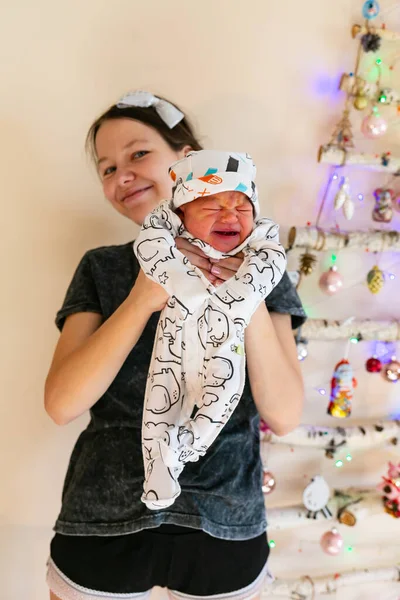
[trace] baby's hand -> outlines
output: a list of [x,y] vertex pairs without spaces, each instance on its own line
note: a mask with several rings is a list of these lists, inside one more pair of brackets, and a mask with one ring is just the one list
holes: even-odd
[[179,237],[175,239],[176,247],[187,257],[191,264],[199,268],[207,279],[214,285],[216,285],[217,277],[211,273],[211,268],[212,266],[209,259],[203,252],[201,249],[194,245],[193,245],[184,238]]
[[237,255],[227,258],[218,260],[213,258],[209,259],[211,264],[211,273],[218,277],[219,283],[221,283],[233,277],[240,267],[243,261],[244,257],[243,253],[239,252]]
[[208,280],[216,287],[233,276],[237,271],[242,263],[244,256],[241,252],[234,257],[218,260],[214,259],[210,259],[203,253],[201,249],[193,245],[184,238],[176,238],[175,242],[177,247],[189,260],[192,264],[200,269]]

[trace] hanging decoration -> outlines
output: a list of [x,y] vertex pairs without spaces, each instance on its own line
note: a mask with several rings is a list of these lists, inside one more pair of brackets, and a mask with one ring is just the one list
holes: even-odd
[[307,518],[317,519],[318,512],[320,513],[326,518],[332,517],[332,513],[328,507],[328,503],[330,495],[330,490],[328,484],[322,476],[317,475],[312,478],[310,483],[306,487],[303,493],[303,505],[308,509]]
[[337,293],[343,286],[343,281],[342,277],[337,270],[337,268],[334,264],[328,271],[324,272],[321,276],[319,280],[319,286],[321,290],[325,293],[329,295],[333,295]]
[[334,556],[340,553],[343,547],[343,539],[339,532],[334,528],[324,534],[323,534],[320,540],[320,544],[324,552],[327,554]]
[[379,188],[374,191],[375,205],[372,212],[372,217],[374,221],[379,222],[389,223],[392,219],[393,215],[393,203],[395,196],[395,192],[391,189],[383,188]]
[[367,360],[365,365],[366,367],[367,372],[372,373],[380,373],[382,370],[382,362],[376,357],[372,357]]
[[377,17],[380,11],[379,3],[375,0],[368,0],[363,4],[362,14],[365,19],[370,20]]
[[357,385],[357,381],[353,375],[353,370],[348,360],[347,359],[343,359],[336,364],[331,382],[331,389],[330,400],[327,411],[332,417],[342,418],[349,417],[351,413],[351,405],[354,389]]
[[378,138],[382,136],[386,133],[387,129],[387,123],[385,119],[378,114],[373,112],[364,118],[361,125],[361,130],[365,137],[370,139],[374,139]]
[[385,281],[385,277],[383,272],[377,264],[367,273],[367,284],[369,289],[371,293],[375,294],[379,293],[382,289],[384,285]]
[[387,513],[396,518],[400,518],[400,463],[396,464],[389,462],[388,473],[386,477],[382,477],[383,481],[377,487],[383,495],[383,502],[385,510]]
[[276,485],[276,480],[274,476],[269,470],[265,469],[263,469],[263,473],[262,490],[265,495],[267,495],[271,493],[274,489]]
[[364,52],[368,53],[369,52],[376,52],[379,50],[381,43],[381,39],[379,35],[375,33],[368,32],[361,36],[361,44],[363,48]]
[[351,198],[350,191],[349,181],[348,177],[343,177],[341,184],[337,193],[334,200],[334,209],[339,210],[342,208],[344,216],[347,220],[351,220],[354,214],[354,204]]
[[307,276],[312,274],[314,270],[315,265],[317,261],[317,257],[313,254],[311,254],[308,250],[300,256],[300,263],[299,270],[301,274]]
[[345,109],[343,113],[342,117],[334,129],[328,146],[336,146],[342,150],[346,150],[354,147],[353,138],[352,128],[349,116],[349,110]]
[[296,345],[297,349],[298,359],[300,362],[306,359],[308,355],[308,342],[307,338],[303,337],[301,334],[301,330],[302,328],[300,327],[297,332],[295,338]]
[[399,381],[400,377],[400,362],[395,359],[392,359],[392,361],[385,365],[384,365],[382,373],[384,377],[387,381],[395,383]]

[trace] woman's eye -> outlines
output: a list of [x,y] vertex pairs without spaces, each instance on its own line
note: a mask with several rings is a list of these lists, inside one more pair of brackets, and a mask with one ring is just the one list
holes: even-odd
[[116,170],[115,167],[111,166],[109,167],[107,167],[103,172],[103,177],[105,177],[109,175],[115,171]]

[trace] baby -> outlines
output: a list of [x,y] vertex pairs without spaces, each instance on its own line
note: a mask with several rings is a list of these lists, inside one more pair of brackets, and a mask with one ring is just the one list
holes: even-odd
[[[145,274],[164,287],[171,296],[159,319],[146,390],[143,415],[142,436],[145,477],[142,501],[151,509],[166,508],[172,504],[181,491],[178,480],[186,462],[199,460],[206,452],[237,406],[243,390],[245,379],[244,331],[257,307],[280,281],[286,266],[286,258],[278,238],[278,226],[268,219],[260,219],[256,187],[254,182],[256,169],[249,155],[214,151],[201,151],[190,153],[171,167],[170,175],[174,182],[172,199],[162,203],[146,217],[133,249]],[[234,276],[216,288],[176,247],[175,240],[179,235],[200,248],[208,257],[220,259],[243,252],[244,261]]]

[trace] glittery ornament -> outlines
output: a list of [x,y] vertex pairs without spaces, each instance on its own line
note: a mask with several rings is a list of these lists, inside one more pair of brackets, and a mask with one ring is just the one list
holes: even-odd
[[335,528],[331,529],[333,530],[327,532],[322,536],[320,540],[320,544],[324,552],[328,554],[333,556],[339,554],[343,547],[343,538]]
[[389,363],[384,365],[382,372],[382,374],[387,381],[391,382],[395,382],[399,381],[400,377],[400,362],[396,360],[393,360]]
[[393,201],[395,195],[393,189],[379,188],[374,191],[375,202],[375,206],[372,212],[372,217],[374,221],[387,223],[391,221],[393,216]]
[[376,265],[367,273],[367,282],[369,290],[374,294],[379,293],[382,289],[384,285],[385,280],[383,271]]
[[267,495],[271,493],[274,489],[276,484],[276,482],[275,478],[271,472],[267,470],[263,470],[263,478],[262,489],[263,493]]
[[362,12],[364,18],[369,20],[374,18],[377,17],[380,11],[379,3],[375,0],[368,0],[364,3],[363,7]]
[[362,111],[363,110],[367,107],[369,102],[368,101],[367,97],[361,94],[359,94],[355,97],[353,105],[355,109]]
[[386,133],[387,129],[387,123],[385,119],[379,116],[372,113],[364,118],[362,122],[361,129],[362,133],[369,139],[374,139],[380,137]]
[[297,344],[297,353],[298,359],[300,362],[306,359],[308,355],[308,349],[306,344],[301,342]]
[[341,289],[343,285],[343,281],[341,276],[338,272],[336,266],[332,266],[328,271],[322,274],[319,280],[319,286],[321,290],[325,293],[329,295],[333,295],[337,293]]
[[366,370],[371,373],[377,373],[381,372],[382,368],[382,363],[379,359],[375,357],[370,357],[366,362],[365,367],[366,365]]

